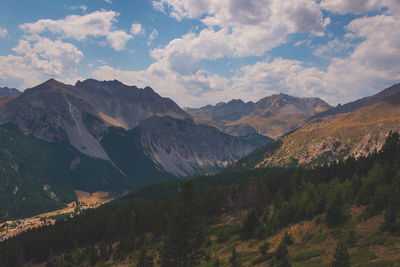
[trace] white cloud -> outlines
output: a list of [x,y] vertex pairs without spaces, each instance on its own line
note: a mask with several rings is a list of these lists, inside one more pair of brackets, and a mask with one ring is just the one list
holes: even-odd
[[399,16],[400,10],[400,1],[396,0],[336,0],[322,0],[320,5],[323,9],[331,11],[336,13],[345,14],[349,13],[362,14],[366,12],[375,10],[379,10],[383,8],[388,8],[389,13],[395,16]]
[[123,31],[120,30],[109,33],[107,36],[107,39],[111,45],[116,51],[120,51],[124,49],[125,49],[125,45],[127,41],[133,38],[132,36]]
[[33,23],[26,23],[18,26],[26,32],[38,34],[47,31],[52,33],[59,34],[64,38],[71,38],[82,41],[90,37],[106,37],[113,48],[118,51],[123,49],[127,41],[133,37],[121,30],[115,30],[113,25],[116,21],[116,17],[120,14],[114,11],[103,11],[96,11],[92,13],[83,15],[71,15],[59,20],[43,19]]
[[171,98],[179,104],[183,106],[200,106],[221,101],[228,101],[234,98],[240,98],[248,101],[251,100],[255,101],[268,95],[279,92],[284,92],[292,95],[303,96],[326,96],[324,89],[324,73],[315,68],[304,68],[299,61],[289,60],[279,58],[269,62],[259,62],[253,65],[244,66],[231,78],[226,78],[215,74],[211,74],[204,70],[199,70],[193,73],[184,75],[169,70],[168,67],[158,62],[153,64],[147,69],[140,71],[130,71],[117,69],[107,66],[98,67],[91,75],[96,78],[101,79],[117,79],[128,84],[135,85],[140,87],[151,86],[162,95]]
[[79,5],[81,6],[72,6],[68,8],[71,10],[76,10],[80,9],[84,14],[88,8],[88,7],[84,5]]
[[111,4],[112,4],[112,0],[105,0],[106,3]]
[[339,40],[337,37],[326,44],[318,46],[313,52],[313,54],[319,57],[328,58],[332,57],[335,53],[338,53],[347,51],[353,46],[355,46],[353,44],[345,40]]
[[114,11],[96,11],[92,13],[84,15],[72,15],[68,16],[64,19],[57,20],[43,19],[33,23],[26,23],[19,26],[23,30],[30,33],[41,33],[47,31],[60,34],[65,38],[71,38],[79,40],[83,40],[90,36],[96,37],[107,35],[111,30],[112,25],[116,20],[117,13]]
[[287,37],[292,33],[304,32],[323,36],[326,25],[330,22],[328,18],[324,19],[319,6],[312,0],[281,1],[277,0],[228,0],[224,1],[216,0],[159,0],[153,2],[153,7],[164,12],[169,12],[170,16],[180,20],[187,18],[199,18],[206,27],[198,33],[190,32],[169,42],[165,47],[152,50],[150,55],[160,62],[162,61],[173,70],[183,74],[190,75],[199,71],[197,66],[200,60],[212,60],[225,57],[232,58],[255,56],[263,56],[268,51],[287,41]]
[[73,45],[69,43],[65,43],[59,40],[54,41],[35,35],[19,41],[18,45],[12,49],[17,55],[0,56],[0,81],[4,84],[11,84],[20,88],[33,86],[43,81],[47,77],[56,77],[63,80],[76,76],[77,72],[77,65],[83,57],[83,53]]
[[151,45],[151,44],[153,41],[158,35],[158,33],[157,29],[154,28],[148,38],[146,42],[147,46]]
[[[214,44],[212,38],[209,39],[210,47],[202,47],[208,43],[199,42],[196,34],[190,33],[172,41],[162,49],[154,49],[151,54],[157,61],[144,70],[140,71],[119,70],[106,66],[98,67],[92,74],[95,78],[104,79],[118,79],[129,84],[141,86],[151,86],[163,95],[170,97],[185,106],[200,106],[206,104],[238,98],[254,101],[271,94],[281,92],[297,96],[316,96],[326,100],[333,105],[354,100],[364,96],[373,94],[382,89],[392,84],[400,81],[400,33],[400,20],[388,15],[380,15],[371,17],[364,17],[353,20],[346,28],[346,35],[359,40],[359,44],[349,43],[347,39],[341,41],[334,39],[323,46],[319,47],[315,53],[324,56],[330,55],[331,63],[326,71],[313,67],[307,67],[301,61],[278,58],[244,66],[230,78],[225,78],[199,68],[196,64],[197,58],[206,58],[211,59],[226,55],[230,48],[225,41],[223,45]],[[335,53],[346,51],[350,54],[345,58],[333,57]]]
[[334,58],[326,74],[326,82],[332,88],[336,88],[340,94],[348,99],[354,99],[364,95],[369,95],[376,92],[376,90],[400,81],[400,20],[388,15],[380,15],[372,17],[364,17],[353,20],[347,27],[347,30],[354,34],[355,37],[365,39],[354,48],[354,52],[347,58]]
[[0,38],[5,38],[6,37],[8,33],[7,29],[0,27]]
[[131,32],[131,34],[135,36],[136,35],[144,34],[145,32],[141,24],[139,23],[135,23],[133,24],[132,24],[130,32]]

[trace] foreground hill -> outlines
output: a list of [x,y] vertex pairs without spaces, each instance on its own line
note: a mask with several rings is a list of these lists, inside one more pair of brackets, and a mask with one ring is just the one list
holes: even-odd
[[201,108],[195,109],[186,108],[185,110],[194,118],[197,123],[204,123],[214,125],[221,128],[225,132],[236,135],[242,135],[248,133],[256,132],[273,138],[277,138],[290,130],[309,117],[318,113],[328,110],[331,106],[319,98],[302,98],[294,97],[284,94],[275,94],[264,98],[255,103],[251,102],[246,103],[241,100],[233,100],[227,103],[219,103],[214,106],[209,105]]
[[[238,163],[238,166],[255,167],[273,165],[278,165],[282,166],[302,164],[312,166],[327,163],[333,160],[342,159],[352,156],[357,157],[368,154],[376,149],[380,149],[387,135],[391,131],[400,129],[400,92],[395,92],[400,90],[400,86],[397,85],[385,90],[375,98],[371,97],[341,106],[348,108],[357,106],[361,107],[346,113],[338,110],[332,115],[318,115],[313,119],[305,123],[298,129],[276,141],[275,143],[259,149]],[[381,95],[388,95],[388,93],[395,93],[387,98],[381,99]]]
[[102,82],[90,79],[71,86],[52,79],[0,103],[0,139],[3,145],[0,150],[2,173],[0,173],[0,206],[3,220],[58,208],[68,202],[76,200],[72,190],[81,190],[89,192],[102,191],[121,193],[128,190],[133,190],[145,185],[174,178],[213,172],[225,168],[263,144],[267,143],[270,139],[256,134],[239,137],[230,136],[210,126],[196,125],[191,117],[170,99],[161,97],[149,87],[142,89],[132,86],[127,86],[117,81],[106,81]]
[[150,186],[94,210],[90,210],[71,218],[60,218],[56,224],[30,231],[0,243],[0,263],[9,266],[37,265],[58,266],[119,266],[123,265],[154,266],[328,266],[335,262],[342,266],[398,266],[400,255],[398,248],[400,244],[400,214],[398,209],[400,192],[400,137],[398,133],[391,133],[384,143],[382,151],[373,153],[366,157],[337,162],[311,169],[299,168],[261,168],[222,173],[214,176],[205,176],[185,181],[172,181]]

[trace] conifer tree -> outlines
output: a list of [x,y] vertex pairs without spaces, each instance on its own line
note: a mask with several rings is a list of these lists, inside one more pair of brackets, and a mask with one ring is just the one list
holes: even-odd
[[341,190],[341,188],[334,188],[331,191],[326,208],[326,221],[328,225],[328,226],[332,227],[342,223],[346,220],[346,217],[345,202],[343,194]]
[[347,248],[343,243],[339,243],[336,248],[336,251],[334,255],[334,258],[331,264],[332,267],[350,267],[350,261],[349,254]]
[[235,247],[232,251],[232,254],[230,258],[229,259],[230,264],[231,262],[232,267],[235,267],[240,266],[238,262],[237,263],[237,258],[238,256],[236,250],[236,249]]
[[196,199],[195,185],[193,181],[189,180],[184,183],[178,199],[174,203],[169,215],[167,229],[167,234],[161,253],[161,266],[166,267],[185,267],[195,265],[201,256],[201,246],[204,242],[203,227],[201,222],[201,218],[198,213]]

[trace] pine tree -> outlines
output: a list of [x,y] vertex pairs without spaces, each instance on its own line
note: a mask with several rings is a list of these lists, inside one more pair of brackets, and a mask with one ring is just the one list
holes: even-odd
[[350,259],[349,254],[347,248],[343,243],[339,243],[336,248],[336,251],[334,255],[334,258],[331,264],[332,267],[350,267]]
[[265,255],[266,255],[270,247],[270,243],[268,242],[264,242],[259,248],[260,254]]
[[241,228],[240,235],[243,240],[247,240],[253,237],[258,224],[257,214],[255,209],[251,209],[247,214],[243,220]]
[[233,267],[235,267],[240,266],[238,262],[237,263],[237,258],[238,256],[236,250],[236,249],[235,247],[232,251],[232,254],[230,258],[229,257],[229,261]]
[[276,266],[283,267],[290,267],[291,265],[288,258],[289,257],[289,253],[287,248],[287,244],[282,240],[282,241],[278,246],[275,255],[275,262]]
[[147,256],[146,252],[147,251],[143,250],[142,251],[139,258],[138,262],[137,267],[152,267],[154,265],[153,258],[151,256]]
[[[328,225],[328,226],[332,227],[342,223],[346,220],[345,202],[344,197],[341,188],[333,188],[326,207],[326,221]],[[334,184],[333,186],[339,186],[335,184]]]
[[397,232],[399,229],[399,225],[397,222],[397,216],[399,203],[397,195],[393,195],[391,200],[389,204],[386,208],[386,211],[384,217],[384,222],[382,226],[382,230],[387,230],[393,233]]
[[168,220],[167,231],[167,235],[161,253],[161,266],[166,267],[185,267],[195,265],[201,255],[201,246],[204,242],[203,227],[201,222],[201,218],[198,213],[196,199],[195,185],[193,181],[189,180],[184,183],[180,194],[174,205],[171,209]]
[[293,237],[292,234],[291,234],[286,231],[282,241],[283,242],[287,245],[290,245],[294,243]]

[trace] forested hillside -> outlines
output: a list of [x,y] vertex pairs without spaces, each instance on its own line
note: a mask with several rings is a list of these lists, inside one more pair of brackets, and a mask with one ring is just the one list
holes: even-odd
[[94,210],[70,219],[64,219],[52,226],[33,230],[1,243],[0,248],[2,263],[9,266],[47,262],[47,266],[103,266],[120,263],[142,266],[236,266],[242,265],[279,266],[327,266],[331,263],[341,266],[394,266],[400,259],[398,250],[400,229],[400,135],[393,131],[386,140],[381,151],[372,153],[367,157],[353,158],[310,169],[300,167],[291,169],[267,168],[223,173],[213,176],[200,177],[190,180],[165,183],[151,186]]

